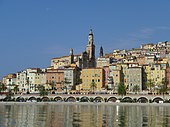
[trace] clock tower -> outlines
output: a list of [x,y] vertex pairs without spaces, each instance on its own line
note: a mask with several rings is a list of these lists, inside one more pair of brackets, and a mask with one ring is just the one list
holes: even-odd
[[88,56],[88,63],[89,67],[95,67],[95,50],[94,39],[92,29],[91,29],[88,36],[88,43],[86,47],[86,51]]
[[92,28],[89,33],[88,39],[88,43],[86,49],[87,54],[88,52],[89,59],[95,59],[95,48],[93,35]]

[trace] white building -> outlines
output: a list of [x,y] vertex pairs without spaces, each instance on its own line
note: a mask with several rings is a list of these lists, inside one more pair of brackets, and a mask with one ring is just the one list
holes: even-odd
[[19,85],[19,90],[23,92],[36,92],[38,90],[38,86],[41,85],[45,85],[46,81],[46,77],[44,72],[39,68],[30,68],[28,69],[27,69],[23,71],[19,72],[15,75],[17,75],[17,82],[16,80],[18,87]]
[[7,89],[13,89],[16,84],[16,74],[8,74],[8,75],[3,77],[2,83],[4,83],[7,87]]
[[66,68],[62,71],[64,71],[64,79],[66,82],[65,81],[64,86],[68,87],[67,88],[67,90],[71,90],[76,84],[78,78],[80,78],[80,71],[78,67],[68,67],[70,68]]
[[16,80],[17,86],[18,84],[19,91],[23,91],[24,93],[26,91],[28,87],[27,82],[27,73],[25,69],[24,71],[18,72],[16,74],[16,78],[17,76]]

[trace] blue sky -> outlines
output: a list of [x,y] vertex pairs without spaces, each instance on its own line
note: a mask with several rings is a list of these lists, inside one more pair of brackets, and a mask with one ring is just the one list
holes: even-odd
[[1,58],[0,63],[0,78],[9,73],[13,73],[31,67],[37,67],[44,68],[50,66],[50,60],[51,58],[70,54],[68,49],[73,48],[75,53],[77,54],[85,50],[89,29],[92,28],[94,33],[94,37],[96,48],[96,55],[98,55],[99,48],[102,44],[105,53],[111,52],[114,49],[129,49],[140,46],[141,44],[151,42],[156,43],[160,41],[170,41],[170,1],[168,0],[120,0],[85,0],[83,1],[77,0],[15,0],[0,0],[0,54]]

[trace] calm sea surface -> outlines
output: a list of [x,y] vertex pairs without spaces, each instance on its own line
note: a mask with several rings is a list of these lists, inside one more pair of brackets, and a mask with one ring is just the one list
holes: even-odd
[[76,104],[64,103],[66,104],[60,103],[62,104],[27,104],[29,105],[23,104],[10,104],[8,105],[0,104],[0,127],[170,127],[170,106],[156,105],[123,105],[99,104]]

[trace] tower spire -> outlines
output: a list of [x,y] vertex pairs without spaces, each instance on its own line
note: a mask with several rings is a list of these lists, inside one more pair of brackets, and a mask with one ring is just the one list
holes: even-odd
[[89,35],[93,35],[92,29],[90,29]]
[[73,50],[74,49],[70,48],[70,63],[72,64],[74,61],[74,57]]
[[87,52],[90,59],[93,59],[91,58],[95,59],[95,47],[94,42],[92,29],[91,28],[88,36],[88,45],[86,47],[86,52]]
[[103,47],[101,45],[100,50],[100,54],[99,52],[100,57],[103,57]]
[[73,55],[73,50],[74,49],[70,48],[70,55]]
[[88,45],[93,45],[93,33],[91,28],[89,33],[88,40]]

